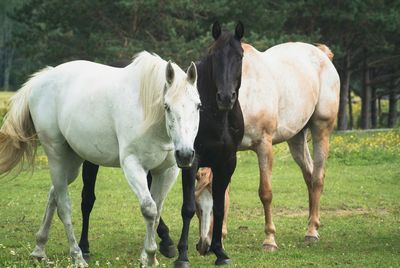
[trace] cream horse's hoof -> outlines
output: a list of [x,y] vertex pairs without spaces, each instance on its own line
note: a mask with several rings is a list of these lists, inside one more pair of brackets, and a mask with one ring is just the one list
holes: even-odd
[[275,244],[263,244],[263,247],[264,251],[269,252],[274,252],[278,250],[278,246]]
[[310,243],[314,243],[319,241],[319,236],[314,236],[306,235],[305,238],[305,242]]

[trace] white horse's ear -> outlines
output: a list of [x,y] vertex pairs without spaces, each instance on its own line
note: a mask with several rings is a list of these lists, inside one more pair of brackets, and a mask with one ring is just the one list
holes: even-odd
[[171,85],[173,83],[175,74],[174,71],[171,61],[168,61],[166,68],[166,80],[169,85]]
[[187,79],[189,83],[194,84],[195,84],[195,83],[197,79],[197,70],[196,66],[194,62],[191,62],[191,63],[187,71]]

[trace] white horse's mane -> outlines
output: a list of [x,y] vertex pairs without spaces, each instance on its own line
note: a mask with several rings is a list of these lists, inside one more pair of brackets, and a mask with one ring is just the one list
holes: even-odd
[[[167,62],[155,54],[150,54],[146,50],[135,55],[132,64],[138,68],[140,73],[140,101],[142,105],[144,117],[144,121],[142,125],[142,130],[143,132],[153,125],[158,123],[164,120],[164,114],[165,114],[163,102],[163,94],[166,83],[166,68]],[[172,86],[168,89],[169,93],[167,94],[179,94],[184,87],[176,83],[177,77],[182,76],[178,72],[184,73],[183,71],[176,67],[176,64],[172,64],[175,72],[175,78]]]

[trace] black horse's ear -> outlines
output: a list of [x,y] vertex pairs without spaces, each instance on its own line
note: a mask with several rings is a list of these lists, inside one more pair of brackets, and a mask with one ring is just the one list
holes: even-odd
[[172,65],[171,61],[168,61],[166,68],[166,80],[169,85],[171,85],[173,83],[175,74]]
[[219,22],[217,21],[215,22],[214,23],[212,29],[212,35],[215,40],[219,39],[218,38],[221,34],[221,27]]
[[191,63],[187,71],[187,78],[188,82],[191,82],[189,83],[194,84],[196,82],[197,78],[197,71],[196,66],[193,61],[192,63],[191,61]]
[[241,40],[244,34],[244,27],[242,22],[240,20],[236,26],[235,31],[235,37],[239,40]]

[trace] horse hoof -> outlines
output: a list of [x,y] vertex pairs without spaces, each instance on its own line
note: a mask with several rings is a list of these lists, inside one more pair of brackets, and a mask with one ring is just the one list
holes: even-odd
[[174,268],[190,268],[190,264],[189,261],[182,261],[176,260],[174,263]]
[[307,236],[306,234],[305,238],[305,242],[312,243],[320,241],[318,240],[320,239],[316,236]]
[[30,259],[35,260],[39,262],[40,262],[44,261],[48,258],[41,256],[30,255]]
[[215,260],[215,265],[219,266],[224,265],[230,265],[232,263],[231,259],[227,258],[229,259],[221,258],[217,258],[216,262]]
[[176,256],[176,249],[174,245],[173,244],[169,245],[162,245],[160,242],[160,245],[159,250],[162,255],[168,258],[172,258]]
[[86,262],[90,260],[90,252],[82,252],[82,255],[84,259]]
[[265,244],[264,243],[263,248],[266,252],[274,252],[278,250],[278,247],[275,245],[269,244]]

